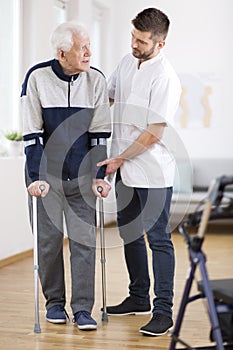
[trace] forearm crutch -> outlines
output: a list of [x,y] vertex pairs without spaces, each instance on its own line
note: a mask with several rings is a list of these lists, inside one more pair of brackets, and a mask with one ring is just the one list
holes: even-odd
[[[102,281],[102,296],[103,302],[102,321],[104,322],[108,322],[107,308],[106,303],[106,275],[105,266],[106,262],[105,251],[105,245],[104,226],[104,214],[103,203],[103,199],[101,196],[99,199],[99,216],[100,236],[100,241],[101,257],[101,261]],[[99,185],[97,189],[100,194],[103,190],[104,189],[100,186]]]
[[[38,225],[37,204],[37,197],[33,196],[32,199],[32,226],[34,241],[33,258],[34,256],[34,287],[35,307],[35,316],[34,333],[41,333],[40,323],[39,318],[39,293],[38,288],[39,284],[38,279],[38,272],[39,268],[38,259]],[[44,185],[40,185],[40,189],[42,192],[45,188]]]

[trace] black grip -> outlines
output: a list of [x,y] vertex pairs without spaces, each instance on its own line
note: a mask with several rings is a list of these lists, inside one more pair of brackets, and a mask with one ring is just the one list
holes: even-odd
[[224,187],[228,185],[233,184],[233,176],[224,176],[220,177],[220,185],[222,185]]

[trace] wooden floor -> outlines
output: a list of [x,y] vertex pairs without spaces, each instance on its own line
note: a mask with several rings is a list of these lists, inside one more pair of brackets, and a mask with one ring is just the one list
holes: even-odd
[[[98,350],[133,349],[158,350],[169,349],[170,339],[168,335],[160,337],[146,337],[139,333],[139,328],[149,320],[151,316],[137,316],[109,317],[109,323],[102,323],[100,310],[102,302],[101,291],[101,267],[98,248],[97,255],[96,288],[96,301],[93,312],[94,317],[98,323],[97,331],[88,332],[80,331],[71,322],[66,325],[56,325],[46,322],[45,317],[44,299],[40,291],[40,314],[41,334],[34,334],[34,309],[33,264],[32,255],[22,260],[4,267],[0,269],[0,350],[51,350],[59,349],[76,350],[93,349]],[[127,294],[128,281],[122,253],[122,247],[115,228],[106,231],[106,244],[108,248],[106,252],[107,262],[106,268],[107,276],[107,296],[108,304],[114,304],[120,302]],[[208,233],[203,246],[207,256],[207,267],[211,279],[233,278],[233,234],[219,233],[212,234]],[[199,300],[189,305],[185,317],[181,334],[182,338],[193,346],[209,345],[208,337],[210,328],[204,300]],[[189,264],[187,251],[183,239],[178,233],[174,233],[173,238],[176,254],[175,296],[174,319],[176,317]],[[70,281],[67,245],[65,245],[67,292],[67,310],[72,318],[69,302],[70,294]],[[196,282],[193,290],[196,291]],[[150,262],[152,256],[149,254]]]

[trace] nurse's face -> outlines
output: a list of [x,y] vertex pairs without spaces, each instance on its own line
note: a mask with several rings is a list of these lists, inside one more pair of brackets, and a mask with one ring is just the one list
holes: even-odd
[[162,41],[155,42],[152,38],[151,32],[144,32],[140,31],[135,28],[132,31],[131,47],[133,56],[137,58],[142,62],[150,59],[154,57],[159,53],[160,49],[164,46],[165,42],[161,40]]

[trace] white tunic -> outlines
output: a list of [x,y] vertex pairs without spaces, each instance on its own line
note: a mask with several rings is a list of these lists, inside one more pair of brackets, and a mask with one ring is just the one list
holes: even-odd
[[109,97],[115,100],[114,106],[113,133],[111,152],[111,156],[117,156],[130,146],[141,133],[151,124],[166,122],[167,126],[161,140],[143,153],[131,159],[125,161],[121,169],[121,176],[125,185],[132,187],[155,188],[160,188],[169,187],[173,185],[175,162],[173,151],[175,146],[176,133],[172,127],[174,115],[178,107],[181,93],[181,87],[180,82],[174,70],[162,53],[155,57],[142,63],[138,70],[138,60],[131,54],[126,55],[120,62],[115,70],[109,79],[108,84]]

